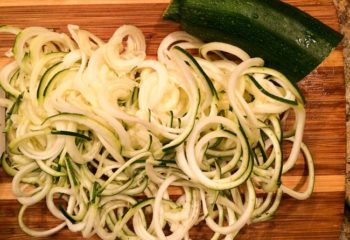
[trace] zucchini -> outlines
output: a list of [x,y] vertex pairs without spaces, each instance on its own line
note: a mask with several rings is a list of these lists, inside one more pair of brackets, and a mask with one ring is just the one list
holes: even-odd
[[71,77],[73,78],[78,70],[73,67],[72,68],[68,68],[61,70],[54,74],[54,76],[50,79],[48,80],[47,84],[44,89],[43,92],[40,92],[39,99],[41,102],[47,96],[48,96],[50,92],[52,92],[53,89],[55,85],[56,85],[63,80],[68,77],[68,78]]
[[[45,87],[50,78],[50,74],[54,76],[51,76],[52,79],[60,70],[59,68],[62,63],[62,61],[56,61],[52,66],[48,67],[40,79],[37,91],[37,96],[38,100],[41,94],[42,95],[43,90]],[[55,71],[58,67],[59,70]],[[51,73],[54,72],[53,74]]]
[[219,1],[211,0],[173,0],[167,9],[164,14],[164,19],[176,21],[180,23],[182,28],[189,33],[207,42],[218,41],[229,43],[237,46],[243,49],[253,56],[264,58],[266,66],[279,70],[293,82],[297,82],[306,76],[322,62],[339,43],[342,39],[342,35],[314,18],[292,6],[277,0],[223,0]]
[[10,160],[9,155],[5,152],[3,152],[0,159],[1,163],[0,165],[1,165],[5,173],[9,176],[10,176],[14,177],[18,171],[19,170],[17,170],[13,167],[11,163],[7,162]]
[[16,35],[21,32],[21,29],[13,26],[7,25],[0,25],[0,33],[10,33]]
[[22,101],[23,96],[23,92],[22,94],[18,96],[13,104],[9,110],[6,114],[5,117],[5,121],[11,120],[10,119],[12,115],[17,113],[18,111],[19,106]]
[[95,202],[97,197],[99,197],[99,196],[98,192],[101,187],[101,186],[98,182],[94,182],[93,185],[93,187],[90,198],[90,201],[93,205]]
[[189,59],[188,63],[195,71],[199,73],[198,75],[202,77],[204,79],[208,86],[213,97],[216,97],[214,98],[218,99],[218,94],[212,82],[208,76],[199,64],[195,59],[189,52],[182,48],[178,46],[173,47],[180,52],[184,55]]
[[277,96],[273,94],[272,94],[262,87],[258,82],[253,76],[248,75],[248,79],[250,79],[257,88],[265,95],[277,101],[285,103],[291,105],[297,106],[298,104],[299,103],[295,100],[291,100],[285,99],[281,97]]
[[67,131],[59,130],[51,130],[51,134],[56,135],[60,135],[71,136],[82,139],[87,141],[91,141],[93,139],[89,136],[87,136],[83,134],[76,132]]
[[77,187],[79,183],[79,182],[76,171],[74,168],[73,163],[71,161],[70,157],[68,156],[67,155],[65,159],[66,163],[66,167],[68,175],[69,181],[70,179],[71,186],[73,186]]
[[77,221],[66,211],[62,205],[58,205],[60,206],[58,207],[60,212],[65,216],[63,217],[66,217],[72,224],[76,224]]
[[21,93],[16,99],[15,101],[8,112],[5,115],[5,119],[6,125],[5,123],[5,128],[4,132],[9,132],[11,128],[13,123],[11,118],[13,114],[17,114],[20,106],[22,102],[24,93]]

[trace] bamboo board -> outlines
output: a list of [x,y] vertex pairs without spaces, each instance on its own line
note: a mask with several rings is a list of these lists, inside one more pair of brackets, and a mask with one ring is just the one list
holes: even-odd
[[[283,201],[274,219],[268,222],[251,225],[243,229],[237,239],[335,239],[339,237],[343,215],[343,202],[344,198],[346,141],[345,134],[345,98],[342,48],[338,47],[318,68],[299,84],[304,93],[307,100],[307,119],[304,140],[310,148],[315,160],[316,176],[316,182],[314,194],[310,199],[302,202],[284,196]],[[73,1],[65,0],[58,1],[50,0],[0,0],[0,24],[9,24],[21,27],[34,26],[43,26],[59,31],[67,32],[66,24],[76,24],[94,33],[104,39],[108,39],[113,33],[116,28],[124,24],[133,24],[140,28],[145,34],[148,46],[147,53],[155,56],[158,43],[169,33],[179,29],[179,25],[161,20],[162,13],[166,7],[168,0],[131,1],[125,0],[77,0]],[[24,234],[19,228],[17,222],[17,215],[20,207],[11,192],[11,179],[0,169],[0,239],[32,239]],[[287,2],[307,12],[333,28],[339,30],[338,22],[335,9],[331,0],[288,0]],[[57,223],[51,218],[43,205],[36,205],[30,211],[30,216],[26,221],[27,225],[43,230]],[[283,182],[291,186],[298,184],[304,172],[304,162],[298,162],[295,170],[284,177]],[[12,36],[0,35],[0,66],[9,61],[2,57],[4,52],[10,47],[13,40]],[[192,239],[210,239],[210,231],[202,224],[193,230]],[[48,239],[81,239],[80,233],[71,233],[66,229]]]

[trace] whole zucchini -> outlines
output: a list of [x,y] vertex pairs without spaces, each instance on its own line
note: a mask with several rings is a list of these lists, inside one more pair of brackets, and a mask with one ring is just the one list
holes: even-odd
[[172,20],[180,23],[183,30],[206,41],[221,41],[233,44],[245,50],[253,57],[262,57],[265,61],[265,65],[277,69],[286,75],[291,81],[296,82],[302,79],[320,64],[341,41],[342,35],[309,15],[294,7],[278,0],[173,0],[167,9],[164,15],[164,19]]

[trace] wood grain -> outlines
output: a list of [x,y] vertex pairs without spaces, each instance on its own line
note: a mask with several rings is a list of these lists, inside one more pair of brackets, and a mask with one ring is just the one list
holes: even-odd
[[[340,232],[340,227],[341,221],[337,220],[342,218],[343,212],[343,206],[339,204],[334,205],[334,202],[343,202],[343,192],[334,192],[332,193],[315,193],[309,200],[302,202],[292,199],[288,197],[284,197],[283,202],[277,214],[272,221],[250,225],[243,228],[237,239],[242,240],[248,240],[257,239],[266,240],[270,239],[281,240],[291,240],[318,239],[327,240],[336,239]],[[7,219],[1,222],[1,239],[14,240],[32,239],[23,233],[19,228],[15,227],[17,223],[17,215],[18,209],[13,207],[13,201],[3,200],[1,203],[3,207],[0,213],[0,219]],[[59,223],[51,217],[47,210],[40,205],[35,205],[28,212],[32,217],[27,219],[26,224],[33,227],[38,230],[44,230]],[[191,239],[196,240],[205,240],[210,239],[211,233],[205,224],[201,224],[191,231]],[[44,239],[52,240],[57,239],[74,240],[81,239],[80,234],[66,231],[62,231],[55,235]],[[98,239],[96,236],[90,239]]]
[[[316,176],[315,192],[309,200],[303,201],[298,201],[285,196],[283,202],[274,219],[265,223],[255,224],[244,228],[237,239],[335,239],[339,236],[343,213],[345,158],[345,104],[342,47],[338,47],[318,68],[299,84],[304,93],[307,100],[307,119],[304,140],[310,148],[315,160]],[[154,56],[159,43],[168,33],[180,29],[177,24],[166,22],[161,19],[162,13],[166,6],[167,0],[152,0],[148,1],[134,0],[130,1],[126,0],[77,0],[73,1],[65,0],[58,1],[50,0],[41,1],[29,0],[0,0],[0,24],[9,24],[21,27],[34,26],[43,26],[59,31],[67,32],[66,25],[72,23],[92,32],[106,40],[112,35],[116,28],[123,24],[132,24],[138,26],[145,33],[148,46],[147,53]],[[11,178],[5,176],[0,169],[0,239],[31,239],[18,228],[16,219],[19,209],[19,205],[14,198],[11,192]],[[287,0],[292,4],[307,12],[333,28],[339,30],[336,13],[331,0]],[[43,205],[35,205],[30,212],[30,216],[26,220],[29,225],[44,230],[58,222],[52,218]],[[300,176],[304,175],[304,161],[298,161],[293,171],[283,178],[284,183],[291,186],[295,185],[299,182]],[[9,61],[2,57],[4,52],[11,46],[14,36],[6,35],[0,35],[0,66]],[[192,232],[192,239],[210,239],[210,231],[202,224]],[[80,233],[72,233],[65,229],[58,234],[47,239],[81,239]]]
[[[2,6],[39,6],[66,5],[86,5],[107,4],[141,4],[145,2],[146,1],[138,0],[97,0],[99,1],[93,0],[63,0],[59,1],[55,0],[18,0],[2,0],[1,5]],[[147,3],[168,3],[171,1],[169,0],[148,0]]]

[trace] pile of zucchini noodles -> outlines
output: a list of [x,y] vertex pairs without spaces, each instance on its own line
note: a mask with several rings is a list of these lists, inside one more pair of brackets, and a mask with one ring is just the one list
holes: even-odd
[[[157,60],[146,58],[146,45],[143,33],[137,27],[126,25],[119,27],[107,43],[75,25],[68,25],[70,36],[40,27],[17,28],[3,25],[0,32],[16,34],[15,44],[5,55],[15,59],[3,67],[0,73],[0,83],[7,97],[0,99],[0,105],[6,109],[6,134],[8,145],[1,158],[2,168],[13,177],[12,190],[21,205],[18,219],[21,230],[34,237],[47,237],[66,227],[72,232],[80,232],[85,239],[96,234],[103,239],[129,239],[160,240],[191,239],[190,229],[204,221],[213,232],[212,239],[233,239],[244,225],[270,219],[279,206],[283,192],[299,200],[307,199],[312,192],[314,183],[314,169],[311,155],[302,141],[305,119],[304,99],[299,90],[280,73],[265,67],[263,59],[253,58],[237,47],[220,42],[204,43],[184,32],[174,32],[167,36],[159,46]],[[45,200],[48,211],[62,223],[50,229],[41,232],[30,228],[24,222],[26,208]],[[281,176],[293,168],[301,151],[304,155],[310,177],[305,192],[297,192],[282,184]],[[282,157],[282,145],[290,141],[292,146],[289,156]],[[294,124],[286,130],[286,120],[295,117]]]

